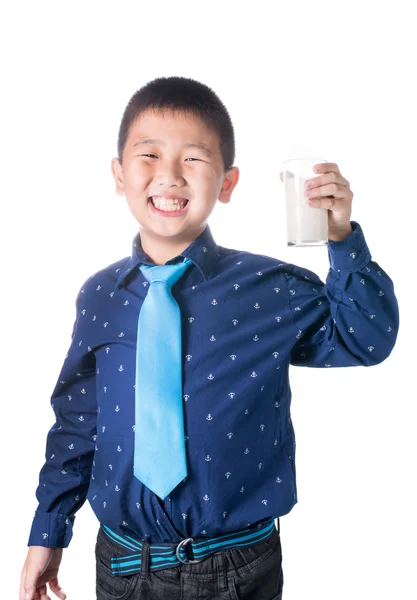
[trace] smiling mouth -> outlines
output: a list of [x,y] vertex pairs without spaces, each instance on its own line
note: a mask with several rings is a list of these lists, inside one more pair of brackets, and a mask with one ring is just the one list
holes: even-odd
[[186,211],[189,203],[189,198],[183,203],[179,204],[175,203],[171,204],[172,203],[162,203],[158,205],[154,204],[153,197],[148,197],[148,203],[152,210],[158,214],[164,215],[175,216],[180,215]]

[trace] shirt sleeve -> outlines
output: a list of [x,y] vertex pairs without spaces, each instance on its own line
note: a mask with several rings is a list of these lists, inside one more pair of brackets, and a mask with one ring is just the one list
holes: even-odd
[[330,265],[325,285],[314,272],[291,264],[285,275],[288,283],[289,303],[295,329],[294,344],[291,351],[290,365],[322,368],[327,367],[371,366],[382,363],[390,354],[396,342],[399,326],[399,310],[393,282],[384,270],[372,258],[359,223],[351,220],[352,232],[344,241],[328,241],[328,253]]
[[56,419],[55,423],[47,433],[45,461],[39,475],[39,483],[36,492],[38,502],[29,537],[28,546],[35,545],[49,547],[67,547],[72,537],[72,529],[76,512],[85,502],[89,485],[95,446],[97,413],[95,356],[87,342],[88,334],[86,322],[91,320],[85,308],[87,292],[87,280],[78,293],[76,300],[76,316],[71,336],[71,343],[50,400]]

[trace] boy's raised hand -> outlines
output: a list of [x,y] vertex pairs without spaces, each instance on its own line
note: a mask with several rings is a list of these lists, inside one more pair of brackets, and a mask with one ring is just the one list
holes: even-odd
[[52,600],[47,591],[47,582],[50,589],[56,596],[62,600],[66,600],[66,595],[60,586],[58,580],[58,571],[62,556],[63,548],[51,548],[39,546],[30,546],[28,552],[22,571],[19,596],[19,600]]

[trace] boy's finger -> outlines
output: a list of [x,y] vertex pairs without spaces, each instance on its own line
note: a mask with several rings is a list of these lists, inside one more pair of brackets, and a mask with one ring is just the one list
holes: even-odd
[[40,600],[50,600],[50,598],[47,593],[47,587],[45,583],[44,585],[42,585],[38,588],[37,593],[39,594]]
[[39,587],[39,592],[40,600],[51,600],[48,594],[47,595],[47,590],[46,585]]
[[55,578],[49,581],[49,586],[52,592],[62,600],[66,600],[66,595],[65,593],[59,584],[58,579],[58,577],[55,577]]
[[40,600],[51,600],[50,596],[47,593],[46,589],[45,587],[45,592],[40,594]]

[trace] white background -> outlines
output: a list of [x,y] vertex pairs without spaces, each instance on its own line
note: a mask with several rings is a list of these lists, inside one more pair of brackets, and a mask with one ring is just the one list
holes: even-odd
[[[416,600],[417,588],[415,577],[417,525],[416,469],[415,300],[416,107],[415,74],[416,37],[410,2],[218,2],[11,2],[1,11],[1,142],[2,190],[1,247],[2,359],[1,481],[2,598],[17,598],[29,531],[36,506],[35,491],[44,457],[46,433],[55,421],[49,399],[70,342],[77,292],[88,275],[129,254],[137,226],[123,196],[116,196],[109,163],[116,153],[118,127],[127,102],[137,89],[157,76],[188,76],[208,84],[226,104],[234,123],[240,180],[229,205],[217,204],[209,223],[219,245],[265,254],[309,268],[325,280],[328,268],[327,248],[287,248],[283,188],[279,176],[284,158],[312,156],[336,162],[354,192],[352,219],[361,223],[373,259],[392,277],[400,308],[400,330],[395,348],[386,362],[372,368],[326,369],[291,367],[292,413],[297,443],[298,504],[281,519],[285,600],[317,599],[324,600]],[[94,546],[99,523],[87,502],[77,514],[73,540],[65,551],[59,578],[69,600],[94,599],[95,571]]]

